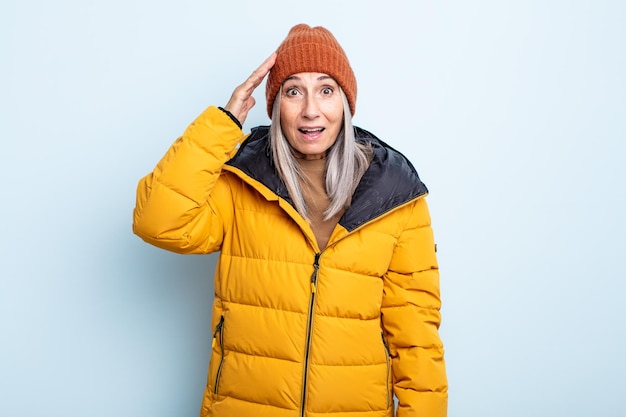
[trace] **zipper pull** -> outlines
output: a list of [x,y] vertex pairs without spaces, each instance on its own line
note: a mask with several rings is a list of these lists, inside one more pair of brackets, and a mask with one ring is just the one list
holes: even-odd
[[381,331],[381,335],[383,343],[389,357],[391,357],[391,354],[389,346],[385,337],[384,331]]
[[314,262],[313,267],[314,265],[314,269],[313,273],[311,277],[311,291],[314,295],[316,292],[317,279],[319,271],[319,259],[321,255],[320,253],[316,253],[315,255]]
[[217,335],[221,329],[223,325],[224,320],[224,316],[221,316],[219,321],[213,334],[212,344],[212,348],[214,348],[216,343]]

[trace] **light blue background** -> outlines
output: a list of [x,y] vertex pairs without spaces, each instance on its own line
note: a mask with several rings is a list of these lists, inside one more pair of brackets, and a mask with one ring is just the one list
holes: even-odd
[[[450,416],[626,416],[626,305],[625,228],[626,198],[626,2],[616,0],[470,1],[207,1],[191,0],[27,1],[7,0],[0,5],[1,200],[0,207],[0,416],[121,416],[182,417],[197,416],[210,348],[209,320],[215,256],[184,257],[153,248],[130,233],[136,181],[151,170],[170,144],[208,104],[225,105],[233,88],[278,46],[291,26],[301,21],[330,28],[347,51],[360,85],[355,123],[372,131],[410,157],[432,192],[429,199],[439,249],[444,307],[441,333],[446,345],[450,387]],[[244,128],[267,123],[262,88]]]

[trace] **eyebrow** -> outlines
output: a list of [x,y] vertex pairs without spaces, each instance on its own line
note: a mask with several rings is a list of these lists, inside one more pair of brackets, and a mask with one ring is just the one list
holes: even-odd
[[[300,81],[301,79],[300,77],[293,75],[291,75],[285,79],[283,83],[288,81],[291,80],[296,80]],[[332,79],[334,80],[331,76],[327,75],[322,75],[316,79],[319,81],[320,81],[328,79]]]

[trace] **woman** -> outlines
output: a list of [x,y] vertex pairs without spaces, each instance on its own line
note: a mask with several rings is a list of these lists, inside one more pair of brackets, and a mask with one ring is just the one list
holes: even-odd
[[[277,50],[238,88],[224,108],[209,107],[192,123],[161,160],[153,172],[139,181],[133,231],[150,244],[179,253],[220,253],[215,276],[215,299],[213,307],[213,345],[201,415],[220,417],[260,416],[285,417],[330,415],[356,417],[393,416],[395,393],[398,403],[397,416],[446,416],[447,388],[442,344],[437,331],[440,321],[439,277],[432,231],[425,196],[427,191],[409,161],[370,133],[351,125],[356,103],[356,80],[344,51],[330,32],[323,28],[297,24]],[[272,121],[270,127],[257,127],[247,136],[240,129],[254,101],[252,94],[266,76],[267,109]]]

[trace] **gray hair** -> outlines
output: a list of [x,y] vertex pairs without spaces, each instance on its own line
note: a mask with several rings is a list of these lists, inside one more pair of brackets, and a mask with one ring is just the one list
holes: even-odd
[[[335,142],[330,148],[326,159],[325,182],[326,192],[331,202],[324,213],[324,220],[328,220],[349,206],[354,192],[361,178],[369,166],[372,152],[370,146],[356,142],[350,109],[345,92],[340,88],[344,111],[344,124]],[[300,180],[306,180],[300,169],[289,143],[283,134],[280,119],[280,106],[282,87],[281,87],[274,102],[272,110],[272,121],[270,129],[270,140],[273,159],[279,176],[283,180],[297,210],[304,218],[308,220],[308,213],[307,208],[300,185]]]

